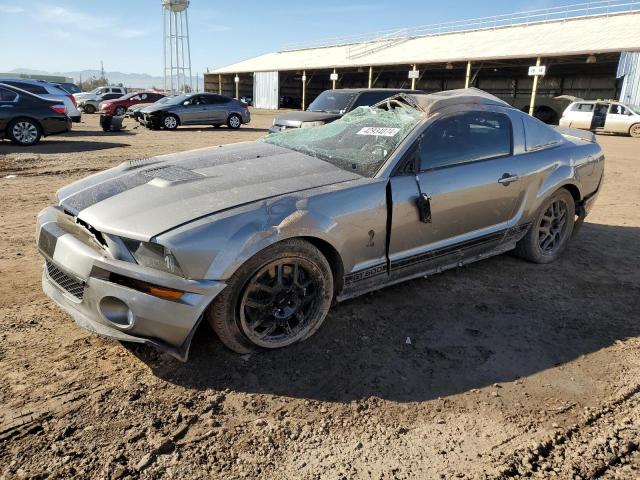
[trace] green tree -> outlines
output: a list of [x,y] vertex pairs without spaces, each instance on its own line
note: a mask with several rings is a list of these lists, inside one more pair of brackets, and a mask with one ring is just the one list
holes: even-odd
[[98,78],[93,76],[86,80],[85,80],[79,85],[82,91],[90,91],[98,87],[109,85],[109,80],[106,78]]

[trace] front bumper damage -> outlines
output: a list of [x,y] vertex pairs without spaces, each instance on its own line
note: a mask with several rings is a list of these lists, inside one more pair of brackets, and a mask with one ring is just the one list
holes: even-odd
[[[36,237],[38,247],[45,260],[42,282],[44,292],[73,318],[78,325],[101,336],[123,341],[143,343],[164,351],[183,361],[187,359],[192,338],[207,306],[226,287],[223,282],[203,280],[190,280],[122,260],[114,259],[106,248],[101,247],[90,232],[78,224],[59,207],[48,207],[38,215]],[[131,287],[136,281],[185,292],[178,300],[167,300]]]

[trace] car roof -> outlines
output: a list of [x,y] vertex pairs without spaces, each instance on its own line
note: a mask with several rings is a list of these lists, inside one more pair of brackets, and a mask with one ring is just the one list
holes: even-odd
[[0,78],[0,82],[16,82],[32,84],[37,85],[47,84],[48,85],[55,86],[55,84],[44,80],[33,79],[17,78]]
[[[468,104],[483,105],[490,105],[503,107],[514,108],[506,102],[497,97],[477,88],[468,88],[464,89],[457,89],[428,94],[413,94],[401,93],[391,98],[408,104],[419,110],[421,110],[429,115],[440,109],[454,105]],[[383,102],[388,102],[388,99]]]
[[329,89],[328,91],[344,92],[351,93],[363,93],[367,92],[380,93],[388,92],[392,93],[395,92],[400,93],[404,93],[423,94],[424,92],[417,90],[397,88],[346,88],[344,89]]

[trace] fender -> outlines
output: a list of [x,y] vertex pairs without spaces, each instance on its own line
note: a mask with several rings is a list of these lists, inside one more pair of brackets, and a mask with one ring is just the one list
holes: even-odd
[[260,251],[278,242],[292,238],[305,237],[318,240],[329,245],[344,256],[340,260],[345,273],[385,261],[386,255],[385,239],[387,226],[386,183],[385,179],[365,179],[322,188],[321,193],[314,189],[265,200],[234,208],[194,222],[156,237],[159,242],[169,248],[189,278],[227,280],[245,262]]

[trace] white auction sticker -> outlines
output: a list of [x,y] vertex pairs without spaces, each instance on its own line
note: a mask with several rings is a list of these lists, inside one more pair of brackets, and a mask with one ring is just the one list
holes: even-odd
[[356,133],[359,135],[382,136],[388,137],[392,137],[396,135],[400,130],[399,128],[381,127],[364,127]]

